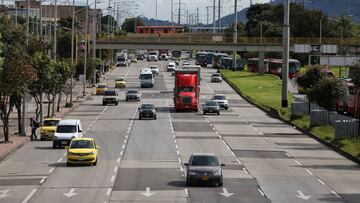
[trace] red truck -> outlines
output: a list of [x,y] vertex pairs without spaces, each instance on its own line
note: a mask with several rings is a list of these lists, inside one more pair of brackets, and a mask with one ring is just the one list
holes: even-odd
[[198,112],[199,101],[200,87],[199,89],[200,81],[200,69],[198,68],[188,68],[184,69],[177,69],[175,72],[175,76],[174,99],[174,105],[176,112],[180,111],[181,110],[192,110],[196,112]]

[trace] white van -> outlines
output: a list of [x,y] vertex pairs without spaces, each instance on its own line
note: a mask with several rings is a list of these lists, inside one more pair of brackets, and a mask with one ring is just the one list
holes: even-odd
[[83,136],[82,131],[83,133],[81,122],[80,120],[61,120],[58,125],[56,131],[54,135],[53,142],[53,148],[61,147],[64,146],[68,146],[73,138],[80,138]]
[[139,78],[140,80],[140,84],[141,88],[146,87],[154,87],[154,83],[155,83],[154,77],[152,72],[151,69],[147,68],[142,70],[141,70]]

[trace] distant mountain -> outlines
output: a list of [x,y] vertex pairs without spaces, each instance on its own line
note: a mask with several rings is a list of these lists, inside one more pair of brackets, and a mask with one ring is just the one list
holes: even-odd
[[[338,17],[342,15],[347,15],[352,16],[354,21],[360,22],[360,1],[358,0],[304,0],[304,3],[305,8],[312,9],[320,10],[325,13],[329,16],[336,17]],[[271,4],[282,4],[284,0],[272,0]],[[303,1],[296,0],[296,2],[303,2]]]
[[152,18],[151,19],[144,17],[143,20],[144,20],[144,24],[147,26],[156,26],[154,25],[161,26],[170,26],[173,24],[170,21],[156,20]]
[[[352,17],[355,22],[360,22],[360,0],[291,0],[292,2],[296,1],[297,2],[305,2],[305,7],[309,9],[313,9],[320,10],[329,16],[336,17],[343,15],[348,15]],[[234,22],[234,13],[226,16],[221,19],[221,24],[224,26],[231,26]],[[247,7],[237,13],[239,22],[242,21],[247,21],[246,17]],[[272,0],[270,4],[282,4],[284,0]],[[217,23],[219,21],[216,21],[216,25]]]

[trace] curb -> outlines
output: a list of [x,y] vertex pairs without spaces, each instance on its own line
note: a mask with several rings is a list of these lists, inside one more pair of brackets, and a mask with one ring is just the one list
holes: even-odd
[[14,148],[8,151],[4,154],[0,156],[0,162],[2,162],[6,157],[10,155],[14,152],[21,148],[23,146],[31,140],[26,140],[28,141],[25,141],[22,143],[18,145]]
[[[360,165],[360,159],[354,156],[347,152],[340,149],[334,145],[318,137],[314,134],[305,129],[304,129],[297,125],[280,117],[276,117],[276,119],[278,119],[287,124],[291,126],[294,126],[296,130],[298,130],[302,133],[316,140],[328,148],[336,152],[349,160],[354,162],[359,165]],[[278,111],[277,110],[272,108],[268,109],[255,103],[251,98],[243,94],[240,89],[221,73],[222,78],[242,97],[248,102],[266,113],[270,116],[271,116],[274,110]],[[280,116],[279,112],[278,113]]]

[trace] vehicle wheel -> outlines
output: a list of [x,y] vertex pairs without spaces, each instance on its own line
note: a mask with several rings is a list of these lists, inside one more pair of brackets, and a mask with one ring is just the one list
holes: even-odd
[[97,164],[97,158],[96,160],[93,164],[93,166],[96,166]]
[[53,149],[56,149],[57,147],[57,146],[54,142],[53,144]]
[[155,114],[154,119],[155,120],[157,120],[157,116]]
[[218,183],[218,186],[221,187],[223,186],[223,182],[222,181]]
[[116,102],[115,104],[117,107],[118,103],[118,102]]
[[198,108],[197,109],[196,107],[195,112],[198,112]]
[[126,98],[126,101],[128,101],[128,98]]
[[72,164],[68,162],[65,164],[69,167],[73,165]]
[[225,107],[225,110],[228,110],[228,107]]
[[105,106],[107,104],[103,102],[102,105]]
[[203,115],[206,115],[206,112],[204,110]]
[[143,117],[139,116],[139,120],[142,120],[142,118]]
[[192,186],[192,183],[191,182],[187,177],[186,182],[187,187],[188,186]]
[[217,115],[220,115],[220,112],[218,110]]

